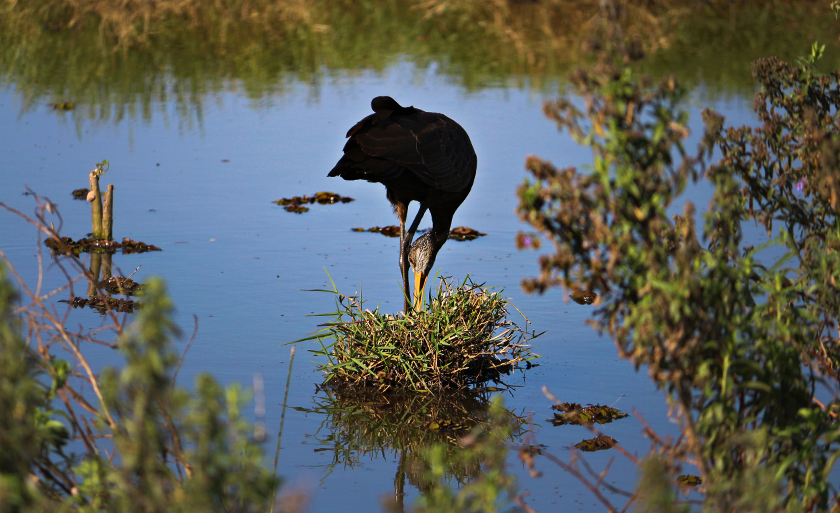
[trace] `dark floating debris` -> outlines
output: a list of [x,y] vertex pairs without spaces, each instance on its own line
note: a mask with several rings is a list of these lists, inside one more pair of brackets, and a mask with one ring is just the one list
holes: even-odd
[[593,292],[582,290],[574,290],[570,295],[571,299],[577,303],[583,305],[590,305],[594,303],[598,296]]
[[617,409],[601,405],[592,405],[582,408],[580,404],[572,403],[561,403],[552,406],[552,409],[561,411],[563,413],[554,413],[554,418],[546,420],[557,426],[566,425],[605,424],[628,416],[628,414],[621,412]]
[[400,227],[396,225],[390,225],[392,226],[378,227],[377,226],[366,229],[360,227],[352,228],[352,231],[357,232],[366,232],[380,233],[386,236],[391,237],[400,237]]
[[51,249],[60,253],[80,255],[83,252],[103,252],[110,253],[114,252],[118,249],[122,249],[122,254],[143,253],[151,251],[163,251],[159,247],[130,239],[125,237],[121,242],[106,240],[83,238],[76,241],[69,237],[61,237],[61,241],[51,237],[44,241],[45,245]]
[[76,107],[74,102],[58,102],[56,103],[50,103],[49,106],[56,110],[63,111],[67,111],[72,110]]
[[86,200],[89,192],[90,192],[90,190],[86,188],[81,188],[83,189],[77,189],[75,190],[71,193],[74,199],[79,200]]
[[121,313],[133,313],[135,308],[137,309],[141,308],[141,304],[136,301],[128,299],[121,299],[98,296],[90,298],[75,297],[71,300],[59,300],[59,302],[65,302],[74,308],[80,308],[87,307],[94,309],[103,315],[109,309]]
[[[486,233],[482,233],[472,228],[461,226],[450,230],[449,238],[460,241],[471,240],[481,236],[486,236]],[[400,227],[396,225],[391,225],[389,226],[381,227],[375,226],[367,229],[359,227],[350,229],[355,232],[367,232],[380,233],[389,237],[400,237]],[[429,230],[418,230],[418,233],[423,233]]]
[[311,196],[306,195],[302,196],[296,196],[289,198],[282,198],[272,202],[284,207],[287,211],[295,213],[302,213],[310,210],[303,205],[316,203],[323,204],[346,203],[354,201],[354,198],[339,195],[334,192],[318,192]]
[[123,238],[121,245],[122,252],[123,254],[142,253],[153,251],[162,251],[162,249],[156,246],[147,244],[143,242],[138,241],[134,241],[128,238]]
[[677,478],[677,482],[683,485],[687,486],[691,486],[693,487],[702,484],[702,478],[698,476],[694,475],[690,475],[686,474],[687,475],[681,475]]
[[460,226],[450,230],[449,238],[459,241],[473,240],[481,236],[486,236],[486,233],[479,232],[475,229],[464,226]]
[[616,440],[606,435],[601,435],[591,439],[585,439],[574,446],[582,451],[590,452],[609,449],[618,444]]
[[284,208],[285,210],[293,213],[300,214],[309,211],[309,208],[304,206],[295,204],[290,204],[292,205],[286,205]]
[[99,282],[98,286],[109,294],[134,295],[142,290],[142,285],[126,277],[120,276],[113,276],[105,280]]

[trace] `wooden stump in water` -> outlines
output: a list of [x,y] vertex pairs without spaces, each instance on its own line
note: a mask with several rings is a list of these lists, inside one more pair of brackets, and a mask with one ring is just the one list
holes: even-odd
[[89,177],[90,185],[90,194],[89,194],[92,210],[92,230],[93,238],[100,239],[103,237],[103,208],[100,188],[99,185],[99,168],[92,170]]
[[113,224],[113,194],[114,188],[113,184],[109,184],[105,195],[103,216],[102,223],[103,237],[107,240],[113,240],[113,234],[112,230]]
[[104,202],[104,206],[99,182],[99,178],[104,172],[102,167],[98,166],[90,174],[89,178],[90,184],[90,191],[87,198],[91,201],[92,212],[92,238],[99,240],[113,240],[113,192],[114,188],[113,183],[109,185],[105,194]]

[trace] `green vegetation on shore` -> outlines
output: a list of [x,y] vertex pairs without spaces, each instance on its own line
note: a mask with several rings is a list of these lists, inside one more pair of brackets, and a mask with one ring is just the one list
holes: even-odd
[[[840,453],[840,339],[838,335],[840,304],[840,183],[837,172],[840,150],[840,70],[821,75],[815,68],[824,51],[814,43],[809,54],[790,64],[774,57],[756,60],[752,71],[760,86],[754,103],[760,126],[728,126],[722,115],[709,110],[703,112],[706,129],[695,152],[686,147],[688,114],[683,110],[686,89],[671,77],[656,82],[629,69],[633,46],[609,23],[599,63],[573,76],[574,91],[585,100],[582,111],[568,97],[546,103],[544,113],[579,143],[592,148],[593,162],[589,170],[559,169],[535,155],[525,164],[533,177],[519,188],[519,215],[552,242],[553,253],[540,258],[540,275],[522,282],[526,290],[541,292],[556,286],[593,291],[598,297],[591,325],[612,337],[622,358],[647,371],[652,381],[665,392],[683,434],[678,440],[662,440],[648,429],[654,448],[642,468],[641,487],[633,494],[647,511],[678,511],[674,481],[684,465],[696,466],[703,484],[703,511],[774,512],[837,512],[840,492],[830,477]],[[706,179],[715,191],[707,211],[696,216],[694,204],[680,197],[688,184]],[[744,226],[750,224],[766,228],[767,242],[756,248],[744,241]],[[669,215],[669,207],[684,204],[683,215]]]

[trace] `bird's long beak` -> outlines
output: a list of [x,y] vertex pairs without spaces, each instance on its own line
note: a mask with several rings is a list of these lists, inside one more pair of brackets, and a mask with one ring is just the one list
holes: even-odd
[[424,293],[425,283],[427,279],[427,275],[425,275],[421,272],[415,272],[414,289],[414,310],[418,311],[422,310],[423,297]]

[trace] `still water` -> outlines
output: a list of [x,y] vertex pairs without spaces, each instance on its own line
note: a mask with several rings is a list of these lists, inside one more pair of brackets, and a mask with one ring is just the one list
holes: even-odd
[[[568,460],[568,448],[589,435],[583,427],[552,427],[550,403],[541,390],[544,386],[565,402],[608,404],[628,413],[637,410],[660,435],[678,435],[678,427],[668,421],[666,402],[645,375],[617,357],[613,344],[583,324],[593,307],[576,305],[555,289],[541,296],[522,293],[519,281],[536,273],[538,252],[516,250],[513,237],[524,226],[515,216],[515,188],[524,180],[524,157],[534,153],[562,167],[585,164],[591,156],[541,115],[542,100],[555,97],[559,85],[469,90],[431,67],[420,69],[402,61],[379,72],[337,74],[320,84],[292,83],[281,93],[245,94],[235,81],[185,110],[171,101],[157,101],[145,115],[81,114],[85,107],[59,113],[45,104],[27,104],[13,83],[0,90],[0,201],[30,214],[34,200],[23,194],[26,186],[57,203],[65,223],[63,234],[77,239],[90,231],[90,204],[71,199],[69,191],[87,186],[87,175],[97,161],[108,159],[112,166],[100,183],[115,185],[115,238],[128,237],[162,247],[163,252],[113,257],[125,276],[142,264],[134,279],[141,282],[156,274],[165,278],[184,331],[191,332],[194,314],[200,329],[178,379],[187,386],[198,372],[208,371],[225,383],[240,382],[250,387],[258,373],[265,383],[268,460],[274,452],[290,355],[288,343],[314,331],[322,318],[308,316],[335,308],[332,295],[308,290],[328,287],[332,278],[341,293],[363,292],[369,306],[393,313],[402,308],[396,240],[373,233],[354,233],[351,228],[390,225],[396,222],[381,185],[325,177],[340,156],[346,130],[370,112],[370,98],[389,94],[402,104],[447,114],[468,130],[480,162],[473,191],[455,215],[453,226],[467,225],[489,235],[470,242],[449,241],[438,255],[435,272],[461,280],[467,276],[504,292],[543,335],[534,342],[540,366],[510,379],[518,388],[504,395],[506,407],[533,419],[536,441],[557,457]],[[393,496],[399,455],[386,448],[356,457],[354,464],[336,463],[325,417],[307,411],[323,398],[314,388],[321,380],[307,344],[299,344],[293,368],[278,470],[288,488],[301,487],[310,497],[310,512],[378,511],[383,497]],[[544,477],[532,480],[513,452],[508,460],[530,505],[540,511],[599,511],[604,509],[576,479],[542,459],[538,463]],[[26,279],[35,279],[35,230],[7,212],[0,212],[0,246]],[[693,134],[700,133],[699,106],[710,103],[733,124],[752,123],[750,97],[711,98],[699,87],[690,101]],[[326,190],[356,198],[352,203],[312,207],[305,215],[290,214],[271,201]],[[631,452],[643,456],[649,449],[638,420],[629,418],[601,427]],[[606,481],[631,490],[636,478],[634,467],[618,456]],[[93,310],[75,311],[70,322],[93,329],[102,321]],[[596,471],[602,470],[616,453],[607,450],[586,457]],[[710,191],[697,185],[686,196],[701,207],[707,203]],[[418,496],[417,488],[406,486],[406,505]],[[118,361],[103,353],[99,365]]]

